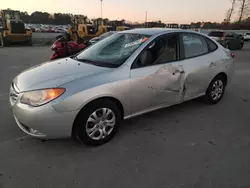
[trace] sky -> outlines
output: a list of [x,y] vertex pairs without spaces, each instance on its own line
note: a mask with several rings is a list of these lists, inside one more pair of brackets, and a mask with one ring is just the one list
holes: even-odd
[[[133,22],[145,22],[146,12],[147,10],[147,20],[150,21],[161,20],[165,23],[177,23],[182,24],[201,21],[212,21],[222,22],[225,16],[226,10],[230,8],[230,0],[103,0],[103,17],[110,19],[122,19],[129,20]],[[94,18],[101,17],[101,7],[100,0],[30,0],[2,0],[1,2],[0,9],[9,8],[16,10],[26,11],[31,14],[35,10],[52,13],[60,12],[63,13],[69,13],[82,14],[87,15],[90,19]]]

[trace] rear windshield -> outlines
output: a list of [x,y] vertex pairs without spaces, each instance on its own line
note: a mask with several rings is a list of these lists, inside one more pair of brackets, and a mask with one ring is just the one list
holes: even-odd
[[213,31],[212,33],[211,31],[208,35],[208,36],[217,37],[222,37],[223,36],[223,32],[219,32]]

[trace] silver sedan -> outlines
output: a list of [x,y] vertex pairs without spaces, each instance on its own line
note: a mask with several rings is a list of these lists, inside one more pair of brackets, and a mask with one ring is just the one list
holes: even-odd
[[202,96],[208,103],[217,104],[222,98],[226,87],[231,81],[234,69],[234,55],[215,41],[204,35],[194,32],[185,30],[159,29],[138,29],[119,32],[97,43],[74,56],[41,64],[24,71],[17,76],[13,81],[10,88],[10,103],[14,118],[19,128],[29,135],[42,139],[49,139],[73,137],[86,144],[98,145],[106,142],[112,138],[118,130],[121,120],[129,118],[155,110],[176,104]]

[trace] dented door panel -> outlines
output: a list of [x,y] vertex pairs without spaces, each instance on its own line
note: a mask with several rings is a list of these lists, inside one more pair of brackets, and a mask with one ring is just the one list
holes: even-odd
[[136,69],[132,69],[130,74],[131,82],[130,86],[131,84],[130,91],[131,89],[130,95],[131,109],[131,115],[144,111],[153,107],[154,106],[155,96],[154,90],[152,88],[153,83],[152,76],[161,66],[148,66],[150,67],[145,67]]
[[164,64],[151,66],[137,69],[131,69],[131,99],[130,97],[131,104],[131,113],[132,115],[155,108],[160,105],[169,105],[178,103],[181,99],[181,94],[183,91],[183,86],[184,72],[183,67],[178,65],[173,66],[173,63]]
[[169,63],[162,67],[156,72],[152,76],[153,84],[153,88],[155,93],[156,103],[157,105],[161,104],[162,105],[170,105],[178,103],[181,100],[183,91],[184,79],[185,72],[184,71],[183,66],[173,63]]

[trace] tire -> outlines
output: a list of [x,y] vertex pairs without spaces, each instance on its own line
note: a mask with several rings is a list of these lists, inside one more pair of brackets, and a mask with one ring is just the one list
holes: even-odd
[[[211,82],[206,92],[205,99],[207,103],[212,104],[216,104],[223,98],[226,86],[226,82],[224,76],[220,75],[217,75]],[[219,87],[221,91],[219,91],[217,90],[217,97],[215,97],[216,94],[214,94],[216,86],[218,86],[218,89]]]
[[[108,99],[101,99],[94,101],[89,104],[81,110],[76,119],[74,123],[72,134],[73,138],[84,144],[98,146],[96,145],[101,145],[111,140],[118,130],[120,125],[121,117],[121,113],[117,105],[112,101]],[[102,117],[104,108],[106,112],[109,112],[108,116],[102,120],[98,117]],[[103,131],[104,129],[107,135],[101,139],[101,135],[103,135]],[[97,117],[98,118],[94,118],[93,112],[94,113],[96,113]],[[110,125],[110,126],[106,123],[108,122],[106,121],[111,121]],[[98,120],[94,124],[94,119]],[[87,121],[91,118],[92,121]]]
[[243,48],[244,44],[245,43],[241,43],[239,47],[239,51],[240,50]]
[[231,43],[227,43],[227,47],[229,50],[233,50],[230,44]]
[[4,43],[3,36],[2,32],[0,30],[0,47],[4,47]]
[[3,46],[6,47],[10,46],[10,41],[6,38],[4,36],[3,41]]
[[26,45],[28,46],[32,46],[32,39],[30,39],[26,41]]

